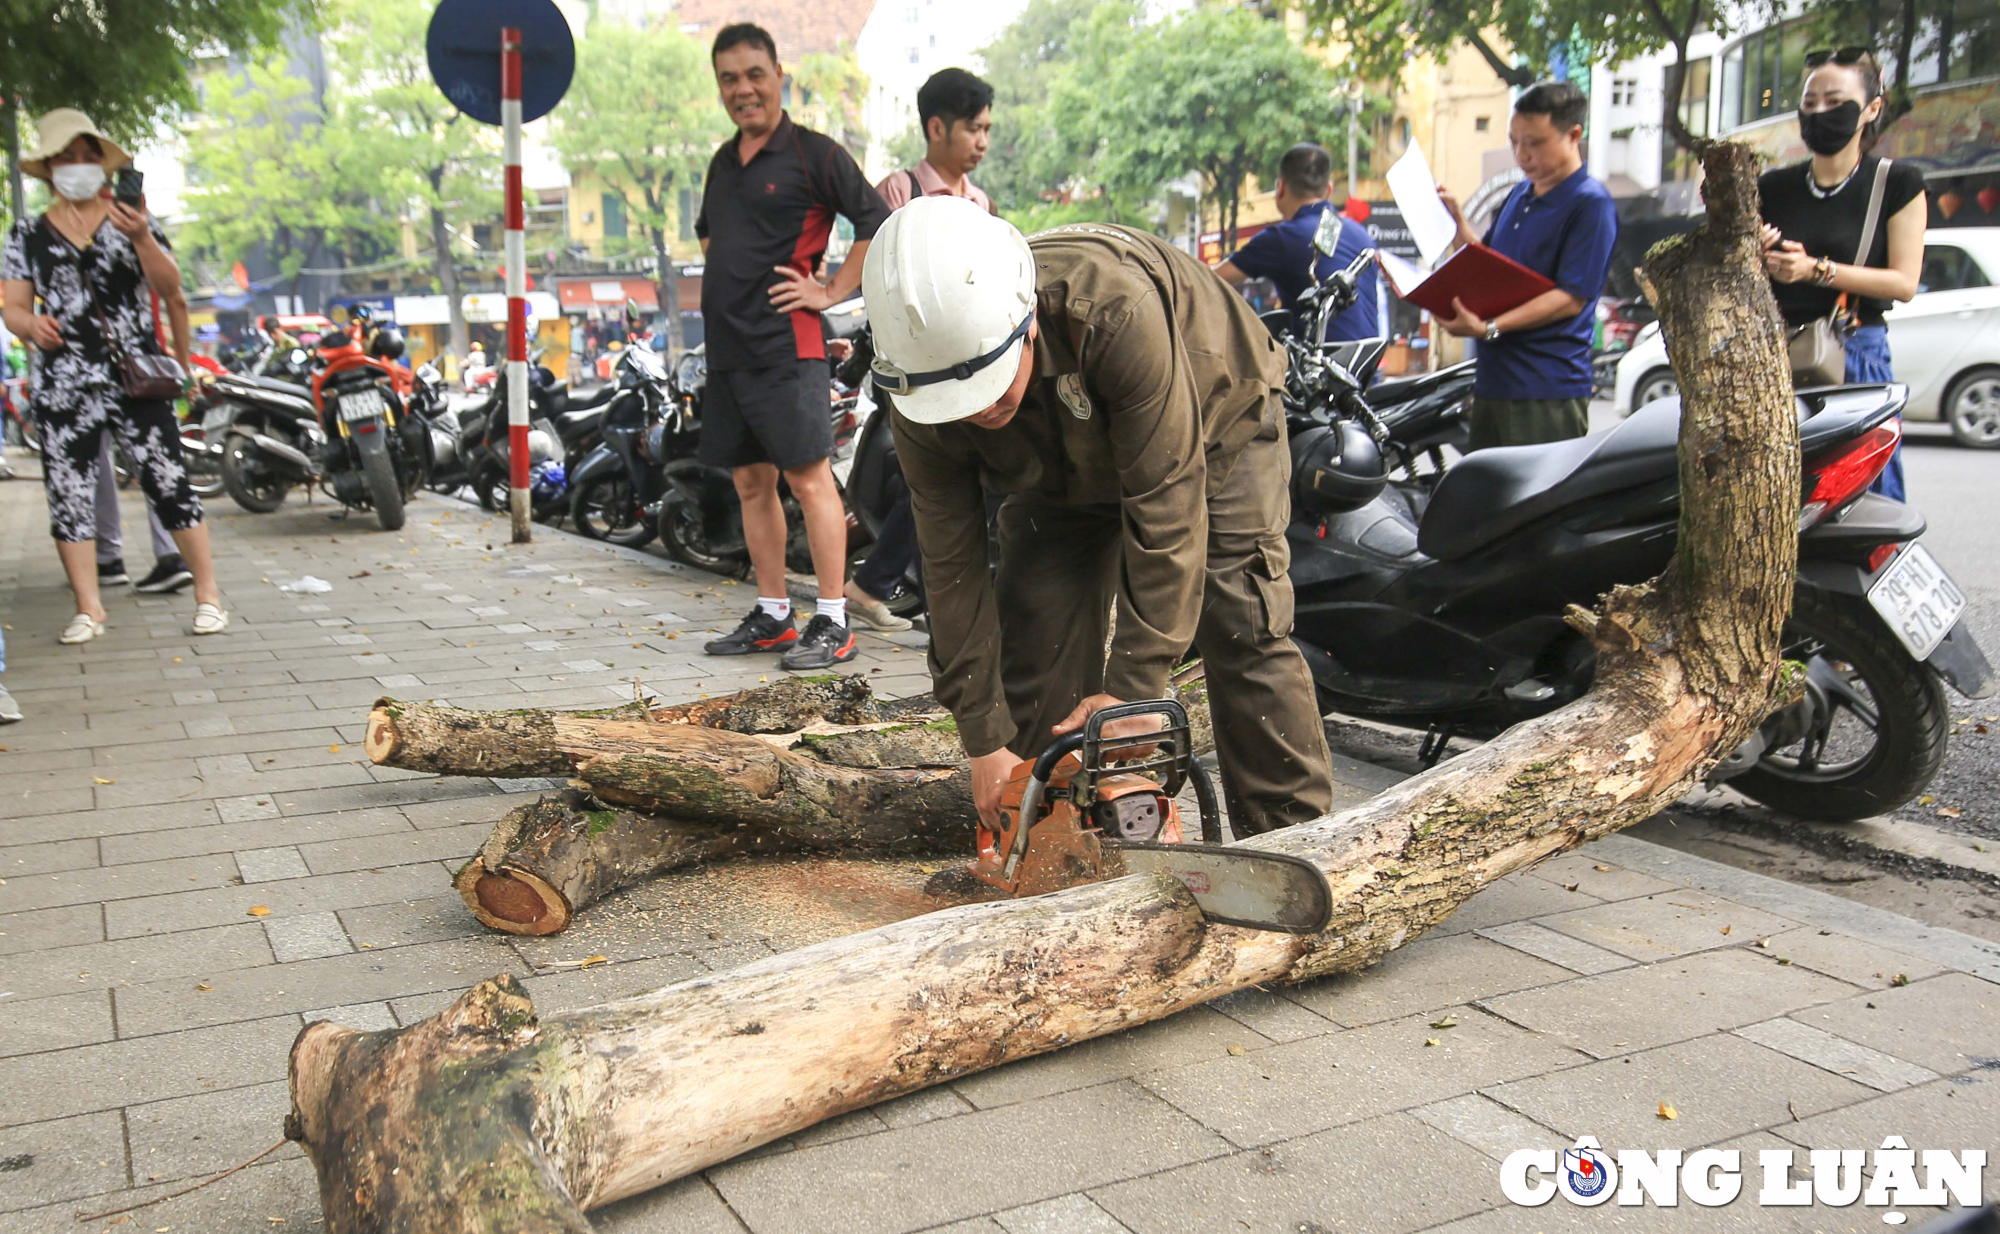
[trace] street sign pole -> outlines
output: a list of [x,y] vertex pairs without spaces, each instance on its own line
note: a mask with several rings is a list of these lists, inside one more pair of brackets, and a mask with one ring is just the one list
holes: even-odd
[[522,174],[521,31],[507,26],[501,30],[501,103],[504,155],[505,228],[504,232],[508,402],[509,407],[510,505],[513,543],[528,543],[531,539],[529,480],[529,392],[526,333],[526,267]]

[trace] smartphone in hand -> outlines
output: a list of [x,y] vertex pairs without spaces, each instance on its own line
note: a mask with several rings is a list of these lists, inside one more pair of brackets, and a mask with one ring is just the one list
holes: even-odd
[[114,194],[115,200],[135,210],[143,208],[143,191],[144,175],[137,168],[127,165],[119,169],[116,174]]

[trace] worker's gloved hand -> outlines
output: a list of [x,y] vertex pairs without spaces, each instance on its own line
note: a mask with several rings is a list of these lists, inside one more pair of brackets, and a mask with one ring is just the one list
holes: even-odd
[[[1108,694],[1101,693],[1085,697],[1071,713],[1053,727],[1052,732],[1058,737],[1082,729],[1095,712],[1105,707],[1115,706],[1124,701]],[[1155,714],[1128,717],[1108,724],[1100,734],[1107,738],[1133,737],[1159,731],[1164,723],[1163,717]],[[1153,746],[1136,746],[1115,752],[1110,761],[1144,757],[1152,752]]]
[[1003,747],[988,754],[973,757],[970,762],[974,803],[982,826],[991,832],[999,829],[1002,817],[1000,806],[1004,788],[1021,760]]

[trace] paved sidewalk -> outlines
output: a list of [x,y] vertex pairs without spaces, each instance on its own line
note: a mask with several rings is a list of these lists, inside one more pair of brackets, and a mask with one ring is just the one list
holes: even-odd
[[[0,737],[0,1233],[310,1230],[319,1215],[309,1166],[291,1145],[227,1181],[118,1220],[74,1220],[183,1187],[278,1140],[288,1045],[308,1019],[381,1029],[422,1019],[479,978],[511,971],[547,1010],[575,1007],[731,966],[867,923],[868,905],[800,912],[793,869],[749,862],[656,882],[589,909],[571,932],[548,940],[504,939],[480,930],[448,887],[449,873],[535,782],[445,780],[371,767],[357,749],[367,706],[382,693],[482,707],[602,705],[631,695],[635,679],[670,701],[733,690],[778,674],[771,660],[706,661],[697,645],[751,604],[750,588],[540,529],[534,546],[508,547],[504,520],[427,496],[401,534],[328,520],[325,502],[255,518],[211,502],[219,565],[235,622],[223,637],[189,638],[190,599],[110,596],[111,634],[81,649],[54,643],[69,611],[36,482],[0,483],[0,618],[8,626],[8,684],[29,714]],[[1893,1133],[1919,1149],[2000,1146],[2000,946],[1620,836],[1507,879],[1370,973],[1287,990],[1247,992],[1150,1027],[966,1079],[842,1118],[597,1215],[616,1234],[950,1230],[957,1234],[1439,1230],[1462,1234],[1571,1229],[1837,1231],[1883,1228],[1881,1209],[1758,1209],[1753,1152],[1744,1197],[1722,1209],[1514,1209],[1499,1192],[1499,1161],[1512,1151],[1593,1136],[1610,1148],[1874,1148]],[[861,670],[886,694],[925,690],[920,636],[866,637]],[[1390,773],[1343,763],[1348,798],[1379,789]],[[277,590],[308,573],[333,584],[323,596]]]

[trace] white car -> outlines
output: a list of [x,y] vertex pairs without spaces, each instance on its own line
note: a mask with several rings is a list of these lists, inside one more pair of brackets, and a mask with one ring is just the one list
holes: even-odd
[[[1909,384],[1908,420],[1947,422],[1959,444],[1977,448],[2000,448],[2000,227],[1939,229],[1928,233],[1918,293],[1909,303],[1894,305],[1886,315],[1895,380]],[[1645,327],[1617,365],[1613,404],[1621,416],[1657,399],[1677,393],[1678,387],[1656,322]]]

